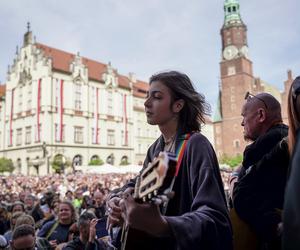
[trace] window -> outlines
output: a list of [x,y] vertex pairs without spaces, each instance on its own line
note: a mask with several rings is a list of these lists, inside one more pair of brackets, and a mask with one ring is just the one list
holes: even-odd
[[81,84],[77,82],[75,83],[74,84],[74,90],[75,90],[74,94],[75,98],[74,109],[78,111],[81,111],[82,107],[81,96]]
[[18,129],[17,129],[16,133],[17,131],[16,138],[16,145],[21,145],[22,143],[22,129],[20,128]]
[[65,124],[62,125],[62,140],[60,140],[60,128],[59,124],[55,124],[55,141],[58,142],[65,142]]
[[22,108],[23,104],[23,91],[21,86],[19,89],[18,103],[19,107],[18,108],[19,112],[22,112],[23,106]]
[[83,127],[81,127],[75,126],[74,129],[74,142],[77,143],[83,143]]
[[107,109],[108,115],[113,115],[113,94],[111,89],[110,88],[107,92]]
[[138,152],[140,155],[141,151],[141,144],[138,144]]
[[[8,133],[7,140],[7,144],[8,146],[12,146],[13,145],[12,141],[13,143],[13,130],[8,130],[7,135]],[[10,141],[10,136],[12,138]],[[11,135],[10,133],[11,131]]]
[[27,110],[31,110],[32,102],[32,88],[30,87],[32,87],[31,83],[28,87],[27,98]]
[[125,143],[125,137],[123,129],[121,132],[121,145],[124,145]]
[[59,105],[60,91],[60,86],[59,88],[60,83],[57,78],[55,85],[55,107],[59,108],[58,107]]
[[42,133],[42,129],[41,131],[42,127],[40,123],[39,125],[39,129],[38,129],[36,124],[35,126],[35,142],[39,142],[43,139],[41,137]]
[[95,87],[92,87],[91,90],[91,106],[93,111],[96,110],[95,107]]
[[240,141],[237,139],[233,141],[233,146],[236,148],[240,148]]
[[25,128],[25,144],[30,144],[31,142],[31,134],[32,128],[33,127],[29,126]]
[[98,132],[96,136],[95,133],[96,129],[94,128],[92,128],[91,130],[92,134],[91,132],[92,136],[92,140],[91,140],[93,144],[99,144],[99,139],[98,141],[99,137],[99,133],[100,129],[98,127],[97,132]]
[[237,74],[236,73],[236,71],[234,66],[229,66],[228,69],[228,73],[226,74],[231,75]]
[[115,131],[113,130],[107,130],[107,144],[110,145],[115,145]]

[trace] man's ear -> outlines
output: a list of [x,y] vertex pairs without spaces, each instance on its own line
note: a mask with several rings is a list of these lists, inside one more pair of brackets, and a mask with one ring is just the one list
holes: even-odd
[[260,122],[264,122],[266,119],[266,111],[262,108],[261,107],[258,111],[259,116],[259,120]]
[[172,107],[172,111],[175,113],[179,113],[181,111],[185,104],[185,101],[182,99],[178,99],[180,100],[176,100],[173,104]]

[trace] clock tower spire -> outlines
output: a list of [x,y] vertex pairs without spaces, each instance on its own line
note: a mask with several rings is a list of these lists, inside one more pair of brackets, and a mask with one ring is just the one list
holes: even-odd
[[225,0],[224,5],[224,22],[223,26],[221,30],[222,44],[222,58],[225,60],[230,60],[239,56],[243,56],[248,58],[247,30],[246,26],[243,22],[240,13],[240,6],[238,0]]
[[238,154],[242,154],[246,144],[242,137],[243,133],[241,122],[241,107],[243,106],[245,93],[249,91],[253,93],[255,80],[253,76],[252,63],[248,55],[247,27],[241,19],[239,0],[224,0],[224,22],[220,31],[222,43],[222,54],[220,64],[220,78],[221,82],[220,87],[219,104],[219,114],[222,114],[218,121],[215,121],[215,143],[218,156],[225,155],[230,156],[234,156]]

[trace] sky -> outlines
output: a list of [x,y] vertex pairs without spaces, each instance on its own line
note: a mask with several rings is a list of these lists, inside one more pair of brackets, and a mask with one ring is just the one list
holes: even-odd
[[[120,74],[126,75],[130,72],[134,73],[138,79],[147,81],[152,74],[165,70],[179,70],[189,75],[198,91],[204,94],[212,107],[213,113],[217,102],[220,79],[219,63],[221,59],[221,43],[220,30],[224,21],[224,0],[108,0],[0,0],[0,14],[1,18],[0,27],[0,82],[5,83],[6,78],[7,66],[12,64],[17,46],[21,47],[23,42],[23,36],[27,29],[27,22],[30,22],[32,30],[37,42],[75,54],[79,51],[82,56],[105,63],[111,62],[112,66],[117,69]],[[241,17],[248,28],[248,41],[250,58],[253,63],[254,75],[282,90],[284,82],[287,78],[287,70],[292,69],[294,77],[300,74],[300,21],[299,17],[300,1],[296,0],[275,1],[271,0],[240,0]]]

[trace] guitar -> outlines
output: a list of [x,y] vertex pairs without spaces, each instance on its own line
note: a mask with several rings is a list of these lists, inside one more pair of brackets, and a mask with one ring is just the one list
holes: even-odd
[[[172,190],[175,175],[176,171],[176,165],[177,163],[175,155],[170,153],[165,152],[161,152],[157,158],[155,158],[153,162],[148,164],[148,166],[142,170],[137,179],[134,190],[133,197],[137,202],[142,203],[149,202],[153,202],[157,204],[162,204],[162,210],[166,209],[167,203],[169,198],[168,197]],[[124,223],[122,230],[121,241],[121,250],[126,250],[147,249],[147,240],[151,239],[151,236],[142,231],[131,228]]]

